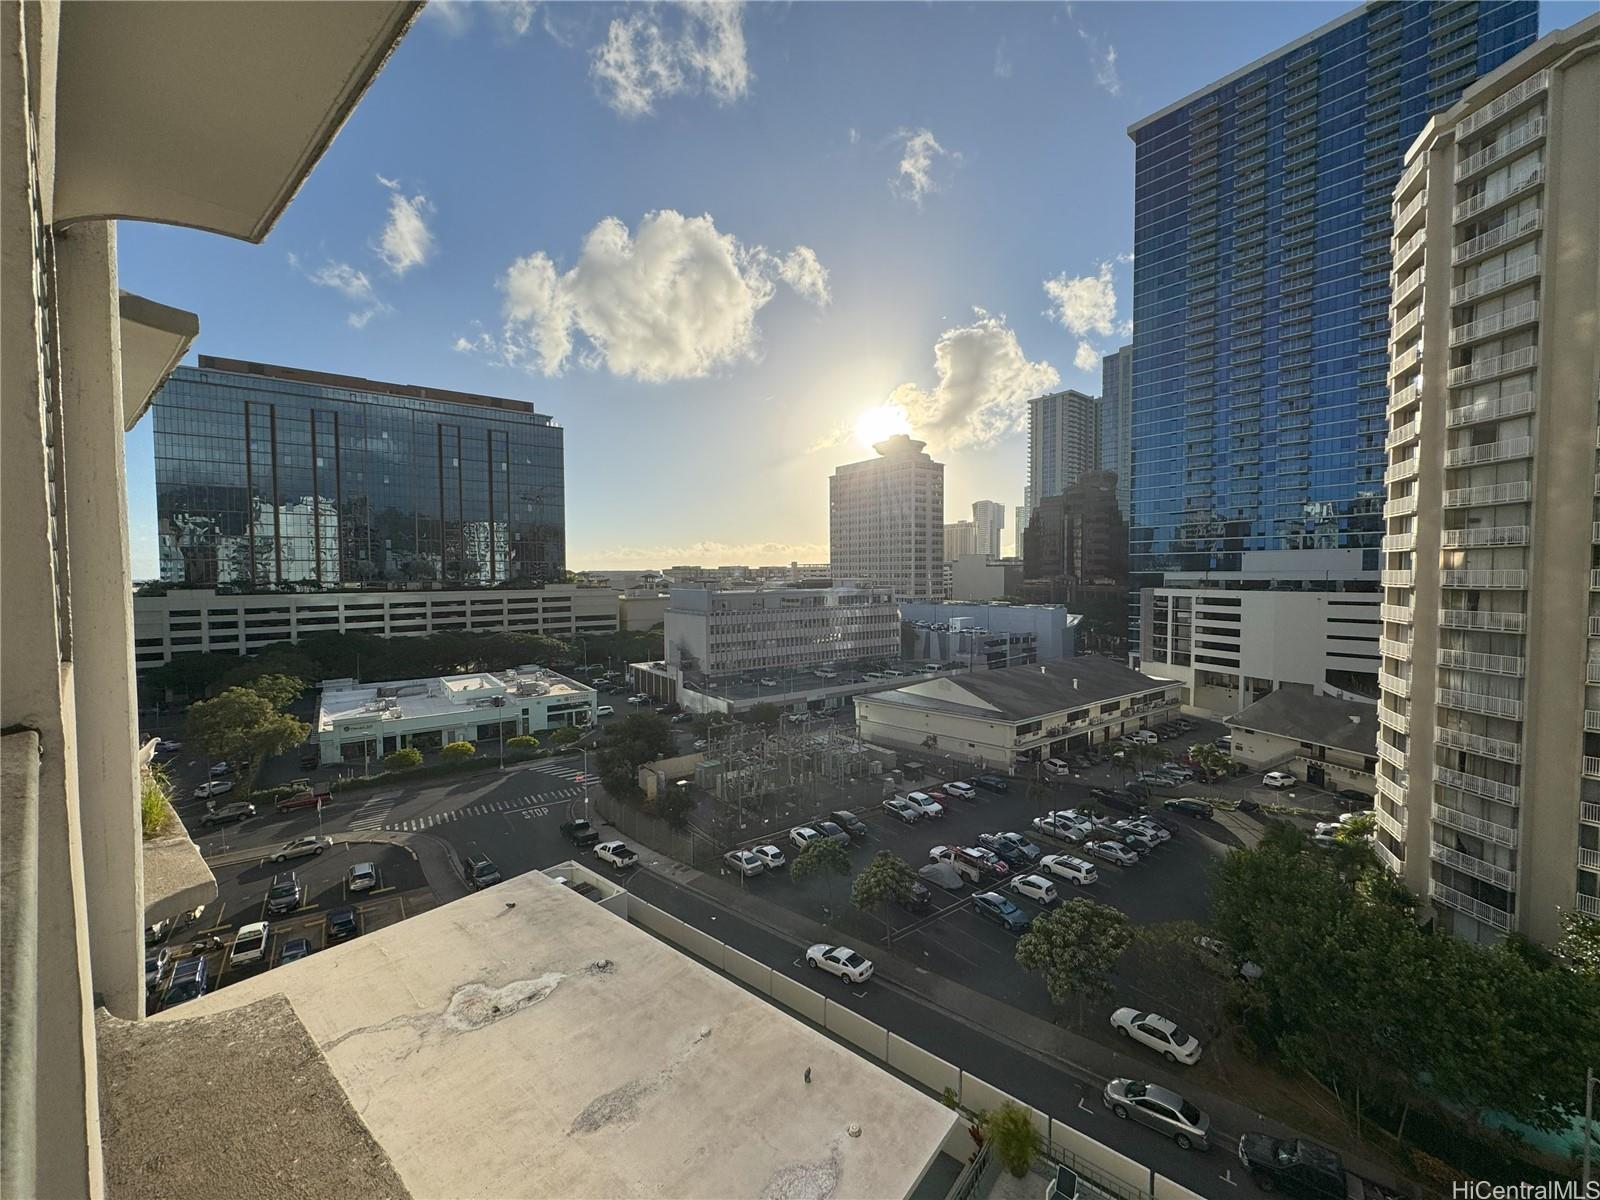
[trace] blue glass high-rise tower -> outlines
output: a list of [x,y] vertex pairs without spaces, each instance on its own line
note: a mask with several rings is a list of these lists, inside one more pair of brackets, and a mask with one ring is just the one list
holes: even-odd
[[1535,0],[1393,0],[1364,6],[1130,127],[1136,155],[1130,566],[1136,586],[1160,583],[1163,573],[1239,572],[1245,551],[1370,549],[1374,573],[1381,539],[1392,224],[1389,204],[1406,149],[1431,114],[1450,106],[1467,86],[1535,41],[1538,18]]

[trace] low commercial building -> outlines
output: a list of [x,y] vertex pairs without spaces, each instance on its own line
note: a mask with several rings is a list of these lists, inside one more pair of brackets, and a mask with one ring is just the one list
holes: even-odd
[[1064,661],[939,677],[890,691],[857,696],[855,703],[858,735],[865,741],[889,747],[928,750],[1006,772],[1025,772],[1042,759],[1068,754],[1168,720],[1178,711],[1178,685],[1147,676],[1105,658],[1087,656]]
[[314,632],[361,632],[385,636],[422,635],[454,630],[525,632],[570,639],[580,634],[615,633],[619,627],[619,597],[613,588],[555,585],[542,588],[254,593],[234,594],[207,589],[171,589],[163,595],[135,595],[133,605],[136,670],[143,671],[160,666],[178,654],[203,652],[249,654],[274,643],[295,641]]
[[1295,685],[1375,703],[1378,695],[1382,594],[1374,591],[1298,591],[1167,587],[1142,590],[1140,609],[1140,667],[1152,674],[1180,682],[1185,707],[1200,714],[1235,714],[1283,686]]
[[629,632],[647,631],[663,624],[670,597],[664,593],[649,592],[633,594],[624,593],[618,597],[619,626],[622,631]]
[[1226,721],[1230,729],[1232,758],[1256,769],[1284,768],[1313,785],[1333,790],[1354,789],[1373,796],[1375,789],[1377,707],[1373,704],[1355,702],[1316,692],[1313,688],[1291,685],[1275,691]]
[[427,753],[455,741],[498,743],[501,738],[534,733],[570,725],[588,725],[596,719],[597,698],[594,689],[540,666],[524,666],[509,670],[371,684],[342,679],[324,681],[312,738],[319,744],[322,762],[372,760],[407,746]]
[[908,655],[930,661],[958,661],[976,666],[1006,666],[1020,663],[1070,658],[1075,655],[1078,628],[1082,618],[1059,604],[1044,605],[950,601],[924,604],[901,603],[900,614],[906,628],[902,636]]
[[629,687],[659,704],[676,703],[692,713],[745,713],[759,705],[771,705],[788,714],[832,712],[844,707],[855,696],[884,688],[890,681],[915,681],[969,670],[966,662],[937,662],[895,658],[866,669],[778,671],[713,679],[660,661],[629,664]]
[[899,652],[899,611],[888,588],[840,585],[732,590],[674,587],[664,616],[667,665],[714,680],[750,673],[788,672],[895,658]]
[[951,600],[982,602],[1000,600],[1021,594],[1023,578],[1023,562],[1017,558],[1004,558],[979,553],[962,555],[945,564],[951,573],[946,597]]

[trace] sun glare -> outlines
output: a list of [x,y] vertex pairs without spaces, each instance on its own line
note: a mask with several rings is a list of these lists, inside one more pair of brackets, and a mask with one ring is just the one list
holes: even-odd
[[869,449],[877,442],[897,434],[907,434],[911,432],[911,426],[904,409],[897,405],[890,404],[877,406],[863,411],[857,419],[855,426],[855,433],[859,441]]

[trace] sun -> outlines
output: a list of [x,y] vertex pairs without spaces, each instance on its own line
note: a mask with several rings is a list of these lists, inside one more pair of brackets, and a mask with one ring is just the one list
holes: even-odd
[[905,410],[897,404],[884,404],[865,410],[858,417],[855,424],[855,435],[860,442],[869,449],[876,443],[897,434],[910,434],[911,426]]

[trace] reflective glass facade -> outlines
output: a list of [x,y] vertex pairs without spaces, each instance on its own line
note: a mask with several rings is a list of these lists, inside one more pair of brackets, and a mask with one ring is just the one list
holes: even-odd
[[1133,349],[1131,345],[1120,348],[1116,353],[1102,357],[1102,395],[1100,399],[1100,469],[1118,475],[1116,494],[1119,509],[1126,521],[1129,510],[1131,481],[1132,442],[1131,438]]
[[1429,117],[1457,100],[1463,88],[1531,44],[1538,30],[1534,0],[1431,3],[1398,0],[1365,7],[1131,128],[1136,157],[1130,564],[1137,586],[1158,584],[1164,571],[1236,571],[1244,550],[1378,548],[1382,530],[1385,417],[1392,222],[1388,204],[1407,148]]
[[307,590],[433,582],[469,587],[559,579],[564,569],[563,430],[523,401],[426,389],[202,356],[199,367],[177,369],[153,403],[156,488],[162,580],[167,583],[238,588]]

